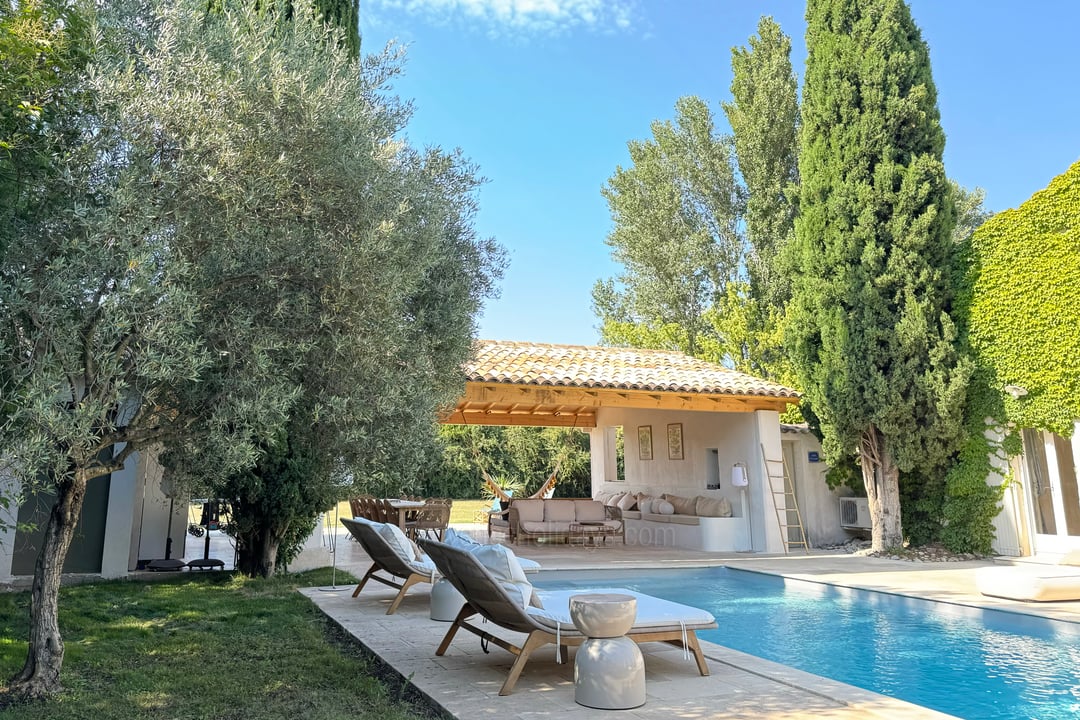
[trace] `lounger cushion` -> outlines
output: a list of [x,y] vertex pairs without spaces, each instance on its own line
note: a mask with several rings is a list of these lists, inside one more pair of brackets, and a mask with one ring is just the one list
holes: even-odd
[[524,569],[515,554],[508,548],[502,545],[483,545],[471,553],[488,571],[500,584],[510,597],[523,608],[528,606],[533,596],[533,589],[532,585],[525,575]]
[[600,522],[604,521],[606,516],[604,507],[601,503],[590,500],[578,500],[573,503],[575,507],[577,522]]
[[677,603],[623,588],[590,588],[572,590],[536,591],[543,608],[530,607],[526,610],[536,621],[554,630],[557,626],[563,632],[574,627],[569,610],[569,601],[572,596],[593,593],[610,593],[631,595],[637,599],[637,612],[632,631],[682,629],[692,630],[714,627],[715,618],[707,611],[694,607]]
[[[486,545],[478,542],[468,535],[464,533],[460,533],[452,528],[448,528],[444,536],[444,544],[473,553],[478,549],[486,547]],[[537,572],[542,568],[541,564],[531,559],[520,557],[516,557],[519,564],[525,573],[533,573]]]
[[1033,602],[1046,602],[1080,600],[1080,570],[1074,566],[1056,565],[1021,567],[989,567],[978,570],[976,574],[976,586],[983,595]]

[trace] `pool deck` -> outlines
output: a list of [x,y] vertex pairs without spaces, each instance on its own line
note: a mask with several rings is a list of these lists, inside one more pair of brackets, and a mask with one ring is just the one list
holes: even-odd
[[[571,719],[600,717],[655,718],[749,718],[784,719],[809,717],[845,720],[859,718],[945,718],[949,716],[708,643],[702,642],[711,675],[703,678],[680,650],[657,642],[641,645],[646,661],[647,700],[644,706],[632,710],[604,711],[586,708],[574,702],[573,653],[568,664],[557,664],[552,646],[536,651],[510,696],[497,695],[514,656],[495,646],[485,655],[476,636],[461,631],[441,659],[433,652],[450,625],[428,619],[430,584],[411,588],[395,615],[384,614],[396,590],[371,582],[357,598],[350,597],[354,586],[300,590],[319,608],[450,717],[468,719],[490,717],[506,720],[531,720],[558,715]],[[985,561],[938,563],[904,561],[815,552],[808,555],[716,554],[679,549],[616,545],[594,548],[548,544],[512,546],[517,554],[539,561],[545,570],[578,570],[725,566],[813,581],[1080,622],[1080,603],[1024,603],[986,597],[977,592],[974,581],[976,569],[996,563]],[[371,564],[358,545],[344,535],[338,538],[336,566],[360,577]],[[307,551],[292,565],[294,570],[330,565],[331,555],[324,549]],[[488,631],[519,642],[523,636],[488,625]],[[481,526],[458,527],[486,541]]]

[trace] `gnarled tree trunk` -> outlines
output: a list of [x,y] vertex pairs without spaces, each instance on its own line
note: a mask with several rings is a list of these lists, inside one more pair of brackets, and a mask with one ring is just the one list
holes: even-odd
[[237,536],[237,570],[249,577],[272,577],[276,571],[276,563],[278,550],[281,541],[282,533],[277,532],[271,527],[257,527],[254,531]]
[[58,623],[58,596],[61,583],[61,573],[82,507],[89,478],[87,471],[78,468],[70,478],[56,485],[57,497],[45,529],[44,540],[37,559],[33,582],[28,655],[23,668],[9,683],[9,693],[29,699],[43,698],[61,689],[60,674],[65,650]]
[[860,445],[860,459],[872,522],[872,551],[881,551],[901,546],[903,542],[899,485],[899,470],[891,456],[883,436],[872,424],[864,433]]

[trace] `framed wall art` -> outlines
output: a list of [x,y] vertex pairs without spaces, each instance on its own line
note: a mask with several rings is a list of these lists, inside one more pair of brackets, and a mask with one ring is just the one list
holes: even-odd
[[653,448],[652,429],[650,425],[638,426],[637,433],[639,456],[640,460],[653,460]]
[[668,457],[672,460],[680,460],[684,459],[682,423],[667,424]]

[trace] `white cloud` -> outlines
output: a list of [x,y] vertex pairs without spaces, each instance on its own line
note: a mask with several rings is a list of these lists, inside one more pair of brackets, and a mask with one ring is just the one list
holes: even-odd
[[402,10],[412,15],[423,16],[437,22],[459,20],[486,25],[489,32],[496,34],[505,31],[513,33],[558,33],[579,27],[602,32],[630,30],[636,11],[637,0],[368,0],[361,3],[361,22],[363,26],[365,11]]

